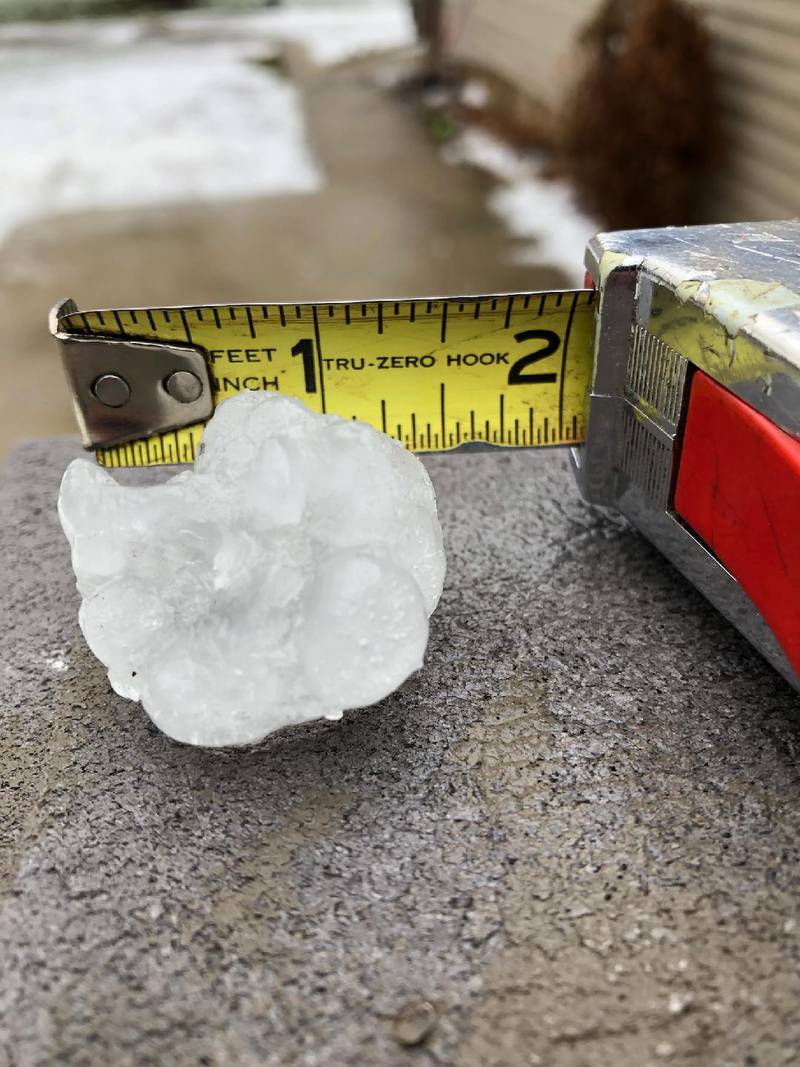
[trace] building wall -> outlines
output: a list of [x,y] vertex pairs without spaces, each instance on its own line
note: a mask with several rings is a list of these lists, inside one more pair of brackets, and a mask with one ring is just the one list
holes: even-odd
[[[714,213],[719,219],[759,219],[800,216],[800,2],[796,0],[690,0],[704,14],[713,42],[719,94],[729,147],[728,163],[718,180],[713,199]],[[456,60],[488,70],[516,86],[525,96],[554,110],[575,69],[573,54],[575,34],[598,6],[598,0],[444,0],[445,52]]]
[[569,77],[570,52],[575,35],[595,6],[594,0],[443,0],[446,51],[455,59],[487,69],[513,83],[537,102],[555,105]]

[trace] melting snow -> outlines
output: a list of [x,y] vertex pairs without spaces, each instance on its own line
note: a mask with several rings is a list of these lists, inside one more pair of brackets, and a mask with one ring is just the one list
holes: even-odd
[[468,163],[487,171],[499,182],[497,186],[489,195],[489,206],[504,222],[513,236],[521,241],[513,255],[514,261],[524,265],[548,265],[557,267],[566,274],[571,284],[581,285],[584,276],[583,257],[587,242],[601,228],[596,222],[584,214],[575,206],[571,187],[566,181],[545,179],[540,174],[542,159],[533,153],[523,155],[479,128],[468,128],[445,148],[445,158],[451,163]]
[[414,38],[408,7],[399,0],[363,2],[320,7],[292,7],[240,14],[192,12],[159,17],[52,23],[15,23],[0,26],[0,116],[6,149],[0,162],[0,242],[21,222],[58,213],[185,201],[315,191],[324,180],[307,144],[299,97],[293,86],[274,71],[249,62],[273,53],[276,42],[294,41],[305,46],[316,63],[333,63],[358,53],[405,44]]
[[49,669],[57,673],[66,672],[69,668],[69,664],[64,649],[55,649],[45,655],[45,666]]

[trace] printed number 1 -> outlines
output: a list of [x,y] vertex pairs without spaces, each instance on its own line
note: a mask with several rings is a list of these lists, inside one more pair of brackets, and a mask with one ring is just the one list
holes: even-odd
[[292,356],[302,355],[305,383],[305,389],[307,393],[317,393],[315,357],[314,344],[313,339],[307,338],[299,341],[292,347],[291,352]]

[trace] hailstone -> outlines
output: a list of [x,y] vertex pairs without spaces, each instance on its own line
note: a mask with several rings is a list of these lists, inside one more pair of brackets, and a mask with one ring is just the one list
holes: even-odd
[[344,709],[371,705],[394,690],[423,663],[429,620],[441,593],[446,561],[433,488],[423,464],[400,444],[363,423],[311,412],[301,402],[268,393],[244,392],[222,403],[205,429],[203,446],[194,466],[155,486],[122,486],[106,471],[89,460],[74,460],[66,470],[59,495],[59,516],[70,545],[81,603],[79,621],[89,647],[108,669],[109,682],[119,695],[140,702],[157,726],[175,740],[208,747],[253,743],[282,726],[323,717],[340,718]]

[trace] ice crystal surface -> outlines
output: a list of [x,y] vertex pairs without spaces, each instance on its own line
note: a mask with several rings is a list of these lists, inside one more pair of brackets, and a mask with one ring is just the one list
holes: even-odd
[[361,423],[313,413],[297,401],[265,393],[245,392],[222,403],[204,432],[204,446],[195,466],[154,487],[125,486],[89,460],[74,460],[65,473],[59,497],[59,515],[72,550],[72,560],[82,601],[79,622],[90,648],[105,665],[115,692],[141,703],[156,724],[174,739],[203,746],[247,744],[282,726],[320,717],[338,718],[344,709],[369,705],[390,693],[423,663],[430,616],[440,597],[445,563],[433,488],[423,465],[395,441]]

